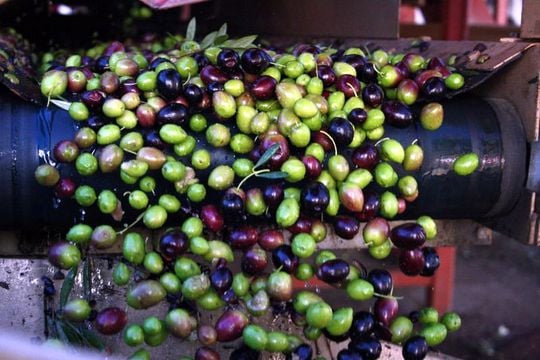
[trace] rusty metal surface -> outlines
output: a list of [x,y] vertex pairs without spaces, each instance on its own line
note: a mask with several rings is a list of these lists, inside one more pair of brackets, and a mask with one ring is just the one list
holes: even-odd
[[523,0],[522,13],[522,19],[521,32],[520,36],[523,38],[540,38],[540,2],[537,0]]

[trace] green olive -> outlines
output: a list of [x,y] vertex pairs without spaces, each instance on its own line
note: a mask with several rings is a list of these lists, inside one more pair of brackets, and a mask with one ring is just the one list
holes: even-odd
[[456,159],[453,164],[453,169],[458,175],[463,176],[467,176],[472,174],[478,167],[480,163],[480,160],[477,154],[472,152],[463,155]]

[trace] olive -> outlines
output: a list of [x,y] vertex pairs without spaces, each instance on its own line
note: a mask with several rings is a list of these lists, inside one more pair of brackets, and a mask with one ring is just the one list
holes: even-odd
[[364,311],[360,311],[354,314],[350,332],[350,336],[352,341],[358,341],[366,338],[371,335],[375,328],[376,321],[372,313]]
[[267,68],[270,62],[270,58],[268,54],[263,50],[256,48],[251,48],[246,50],[242,53],[241,60],[241,64],[243,69],[247,72],[251,74],[259,74]]
[[181,308],[177,308],[172,310],[168,312],[165,318],[165,325],[168,331],[175,336],[180,338],[184,338],[188,337],[196,325],[194,325],[193,319],[187,311]]
[[80,322],[85,320],[89,318],[92,309],[86,300],[82,299],[74,299],[69,301],[63,306],[62,311],[62,317],[70,321],[76,322]]
[[219,165],[212,170],[208,178],[208,186],[216,190],[223,190],[231,186],[234,179],[234,171],[229,166],[225,165]]
[[145,254],[145,245],[144,240],[140,234],[136,233],[129,233],[125,235],[123,243],[123,254],[124,258],[133,264],[142,264]]
[[385,120],[392,126],[400,128],[404,128],[412,124],[413,118],[412,112],[408,106],[400,102],[391,100],[390,101],[386,101],[382,104],[381,109],[385,116]]
[[75,161],[79,154],[79,147],[74,141],[64,140],[56,144],[53,150],[53,155],[56,161],[63,163],[70,163]]
[[274,92],[276,88],[277,82],[275,79],[269,76],[264,75],[259,77],[252,83],[249,88],[250,93],[258,100],[266,100],[270,99],[274,96]]
[[334,84],[337,78],[335,73],[331,66],[325,65],[321,65],[317,67],[317,77],[323,81],[324,87],[328,87]]
[[108,225],[101,225],[94,228],[91,237],[90,242],[95,248],[100,249],[105,249],[110,247],[114,245],[117,239],[117,235],[115,229]]
[[43,96],[53,98],[61,96],[66,91],[68,83],[68,77],[66,72],[57,70],[50,70],[43,75],[40,86],[41,92]]
[[307,323],[309,326],[321,329],[327,326],[330,322],[332,320],[333,314],[332,308],[326,302],[321,301],[316,303],[312,304],[307,308],[306,317]]
[[402,272],[406,275],[411,276],[415,276],[420,274],[423,270],[425,261],[424,256],[421,249],[415,248],[417,249],[406,250],[402,250],[399,257],[399,266]]
[[350,216],[346,215],[338,215],[333,220],[333,227],[336,234],[340,237],[347,240],[353,239],[359,231],[359,224],[358,220]]
[[402,165],[404,170],[409,171],[414,171],[418,170],[421,166],[423,161],[423,157],[424,157],[422,148],[416,144],[411,144],[405,149],[404,158]]
[[388,326],[396,316],[398,311],[398,303],[396,299],[392,298],[378,298],[375,302],[373,307],[373,311],[376,319],[384,325]]
[[263,195],[264,200],[267,205],[272,209],[273,209],[277,208],[284,198],[284,194],[283,187],[280,185],[274,184],[270,184],[264,188]]
[[358,353],[352,350],[348,349],[341,349],[337,355],[337,360],[360,360],[362,359]]
[[448,312],[443,315],[443,316],[441,320],[441,323],[447,328],[448,332],[453,332],[458,330],[461,326],[461,319],[459,315],[457,313],[453,312]]
[[297,200],[290,198],[286,198],[281,202],[276,211],[276,223],[280,226],[285,228],[290,226],[294,224],[298,220],[300,213],[300,206]]
[[371,107],[371,108],[375,108],[381,105],[383,101],[384,97],[384,93],[382,89],[378,85],[374,83],[369,83],[362,91],[362,98],[365,104]]
[[98,161],[95,156],[89,153],[81,153],[77,158],[75,162],[75,166],[78,173],[83,176],[89,176],[93,174],[97,171],[98,167]]
[[280,82],[282,83],[277,84],[275,89],[275,93],[280,105],[285,109],[293,108],[296,102],[302,98],[302,94],[298,85],[291,83]]
[[331,259],[326,261],[319,266],[316,273],[317,277],[324,281],[328,283],[336,283],[341,281],[345,279],[349,274],[350,268],[347,262],[343,260],[339,259]]
[[427,100],[433,101],[437,101],[442,99],[445,97],[447,88],[443,79],[439,77],[432,77],[427,79],[421,87],[422,92]]
[[180,75],[176,69],[166,69],[160,71],[157,76],[156,81],[156,87],[159,93],[166,99],[171,100],[175,98],[180,95],[182,88],[182,79]]
[[458,175],[463,176],[467,176],[473,173],[478,167],[480,163],[479,156],[475,153],[471,152],[463,155],[456,159],[453,164],[453,169]]
[[205,346],[201,347],[196,350],[194,360],[220,360],[220,354],[215,350]]
[[435,272],[440,265],[440,259],[435,249],[430,247],[424,247],[422,250],[424,257],[424,267],[419,275],[424,276],[433,276]]
[[293,291],[292,277],[287,272],[281,271],[275,271],[269,276],[267,281],[266,290],[271,298],[278,301],[287,301],[291,299]]
[[346,289],[348,294],[351,299],[356,300],[363,301],[368,300],[372,298],[374,294],[374,289],[373,285],[369,282],[363,279],[356,279],[349,282]]
[[132,288],[129,291],[127,295],[127,304],[131,307],[135,309],[145,309],[155,305],[162,301],[166,297],[166,292],[160,282],[153,280],[145,280],[138,283]]
[[242,333],[245,327],[248,325],[249,321],[245,314],[240,311],[236,310],[226,310],[220,317],[216,322],[215,327],[217,334],[217,341],[222,342],[228,342],[233,341],[237,339],[242,336]]
[[268,342],[268,336],[265,330],[261,327],[257,325],[250,324],[245,327],[242,334],[243,338],[243,342],[250,348],[257,351],[261,351],[266,349]]
[[367,338],[351,342],[348,346],[349,349],[354,351],[361,356],[362,359],[370,360],[374,360],[379,358],[382,351],[382,347],[380,342],[377,338],[369,337]]
[[258,232],[256,228],[252,226],[246,225],[231,230],[228,235],[228,241],[233,249],[246,249],[251,247],[257,243],[258,236]]
[[404,344],[402,349],[402,353],[404,360],[421,360],[425,358],[428,352],[428,345],[425,338],[417,335],[410,338]]
[[422,226],[418,224],[414,223],[405,223],[407,224],[398,225],[392,229],[390,237],[394,245],[400,248],[407,249],[411,249],[418,248],[423,245],[426,239],[426,234]]
[[144,342],[144,335],[142,327],[140,325],[132,324],[125,328],[124,335],[123,334],[124,342],[129,346],[133,346],[131,347],[142,345]]
[[233,274],[228,268],[224,267],[219,267],[212,271],[210,275],[210,282],[213,288],[219,293],[223,293],[231,287],[233,279]]
[[391,274],[387,270],[381,269],[374,269],[369,272],[367,279],[373,286],[376,293],[378,294],[387,295],[391,293],[393,286],[393,282]]
[[256,275],[262,273],[267,266],[268,262],[266,252],[259,248],[255,247],[246,251],[243,256],[241,264],[242,271],[250,275]]
[[298,256],[294,254],[290,245],[284,244],[277,247],[272,250],[272,260],[275,268],[280,268],[284,271],[291,274],[295,272],[298,266],[299,262]]
[[110,307],[100,311],[97,315],[95,322],[97,331],[105,335],[111,335],[115,334],[119,332],[124,328],[127,323],[127,316],[126,312],[116,307]]
[[364,198],[362,190],[360,186],[348,181],[346,181],[339,185],[339,193],[340,201],[343,206],[349,210],[354,212],[358,212],[362,211],[364,203]]
[[420,336],[424,337],[426,341],[428,346],[436,346],[440,344],[444,341],[446,337],[448,332],[444,324],[438,323],[432,323],[425,326],[420,332]]
[[188,114],[188,109],[184,105],[177,103],[173,102],[164,106],[159,110],[155,116],[156,121],[160,125],[169,124],[173,124],[180,125],[184,123],[187,118]]
[[61,241],[56,243],[49,247],[48,254],[48,260],[52,265],[62,269],[69,269],[79,264],[81,259],[81,255],[79,250],[75,245],[62,241]]
[[209,204],[202,207],[200,214],[201,219],[208,228],[213,231],[216,232],[220,231],[224,225],[224,220],[218,208],[215,205]]

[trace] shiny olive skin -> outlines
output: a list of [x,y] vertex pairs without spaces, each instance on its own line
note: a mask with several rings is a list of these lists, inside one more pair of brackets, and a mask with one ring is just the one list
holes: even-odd
[[217,341],[222,342],[228,342],[233,341],[241,337],[244,329],[248,324],[249,321],[245,314],[240,311],[236,310],[226,310],[220,317],[216,322],[215,327],[217,334]]
[[326,282],[331,283],[336,283],[341,281],[345,279],[349,274],[350,269],[349,264],[345,261],[341,259],[333,259],[325,262],[318,267],[316,274],[318,278]]
[[126,312],[116,307],[111,307],[102,310],[98,313],[95,322],[97,331],[104,335],[111,335],[115,334],[119,332],[124,328],[127,323],[127,316]]
[[394,245],[400,248],[407,249],[413,249],[418,248],[423,245],[426,239],[426,234],[422,226],[418,224],[414,223],[405,223],[407,224],[398,225],[392,229],[390,237]]

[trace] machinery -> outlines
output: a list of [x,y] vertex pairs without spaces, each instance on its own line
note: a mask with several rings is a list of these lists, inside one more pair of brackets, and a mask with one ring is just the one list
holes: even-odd
[[[489,244],[494,230],[523,243],[540,246],[540,201],[537,196],[540,191],[540,95],[538,78],[540,74],[540,47],[534,41],[540,34],[531,24],[540,14],[540,5],[532,1],[525,1],[522,38],[507,38],[499,42],[441,41],[398,39],[398,0],[377,1],[377,12],[384,15],[384,21],[367,10],[374,6],[371,0],[341,1],[339,6],[324,0],[300,1],[275,0],[246,2],[234,0],[216,1],[191,5],[191,14],[196,16],[201,28],[211,28],[226,21],[233,34],[259,34],[272,44],[284,45],[302,41],[318,41],[338,46],[355,45],[374,50],[378,47],[400,51],[416,51],[426,57],[458,55],[457,64],[469,74],[465,88],[452,99],[446,100],[446,121],[438,133],[429,133],[418,127],[392,136],[407,144],[419,138],[427,150],[423,166],[415,175],[423,190],[420,197],[411,208],[409,215],[428,213],[435,217],[441,230],[437,241],[438,245]],[[63,228],[73,209],[49,201],[44,190],[36,186],[33,173],[41,158],[50,156],[51,146],[74,133],[66,111],[53,107],[44,107],[37,87],[23,67],[10,67],[10,61],[0,53],[0,80],[5,86],[0,89],[0,176],[4,189],[0,195],[0,226],[3,230],[0,242],[0,256],[19,260],[0,260],[0,264],[12,270],[12,281],[23,281],[38,277],[47,270],[44,260],[21,260],[27,258],[42,258],[47,240],[59,235],[53,230]],[[62,36],[60,29],[74,27],[74,19],[81,17],[97,24],[103,34],[107,33],[103,17],[95,12],[101,7],[108,8],[106,2],[98,1],[88,4],[82,1],[68,6],[74,14],[61,18],[57,7],[46,20],[39,11],[22,13],[21,26],[35,20],[46,32],[35,34],[35,38]],[[453,159],[464,151],[475,151],[481,158],[481,170],[466,178],[445,176]],[[28,307],[39,303],[36,289],[39,284],[34,283],[16,294],[10,293],[7,298],[18,305],[18,299],[24,297]],[[358,241],[345,242],[331,236],[321,246],[326,248],[345,249],[358,247]],[[19,328],[32,327],[37,337],[43,326],[39,308],[28,314],[34,318]],[[0,16],[21,10],[26,4],[0,3]],[[168,23],[176,23],[181,11],[162,14]],[[98,259],[113,255],[113,251],[94,255],[105,271],[106,261]],[[229,154],[223,153],[223,163],[231,162]],[[99,284],[101,290],[111,290],[108,284]],[[103,280],[102,274],[97,272],[97,281]],[[85,34],[88,28],[83,27],[80,33]],[[53,28],[51,18],[58,22]],[[87,217],[99,216],[88,212]],[[9,45],[0,41],[0,47]]]

